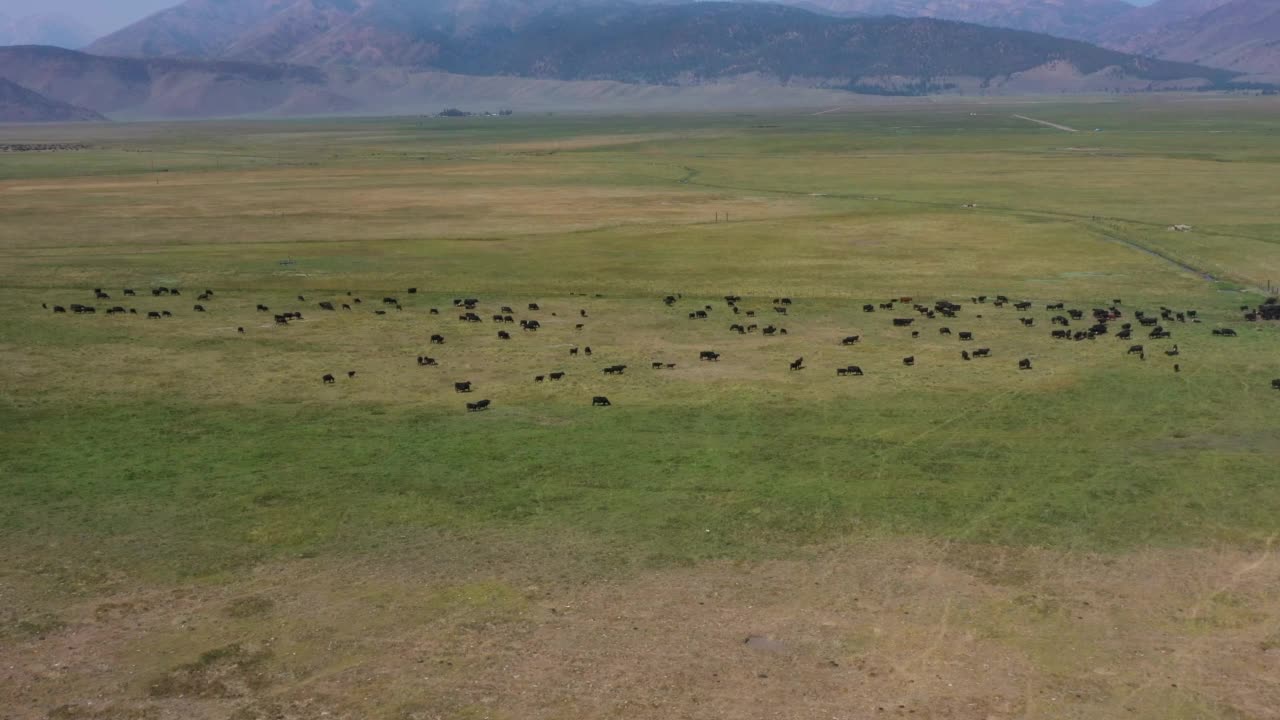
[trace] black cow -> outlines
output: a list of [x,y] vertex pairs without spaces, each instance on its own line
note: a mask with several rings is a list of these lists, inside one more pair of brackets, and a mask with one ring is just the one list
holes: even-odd
[[860,341],[860,336],[855,335],[851,336],[847,336],[842,339],[841,344],[845,346],[856,344]]
[[436,344],[441,345],[445,343],[445,340],[443,336],[438,334],[433,334],[430,338],[431,344]]
[[237,330],[238,333],[243,334],[245,331],[243,327],[238,327]]
[[1123,340],[1130,340],[1132,333],[1132,329],[1126,328],[1115,334],[1115,338]]
[[511,338],[510,334],[505,331],[497,331],[497,337],[501,340],[510,340]]
[[464,382],[454,382],[455,393],[468,393],[472,391],[472,381],[466,381]]
[[287,325],[289,321],[289,316],[282,314],[275,314],[274,319],[275,323],[281,325]]
[[699,361],[718,361],[720,357],[719,353],[712,351],[700,351]]
[[741,324],[736,324],[736,323],[729,326],[730,331],[735,331],[740,334],[745,334],[746,330]]
[[1212,332],[1213,335],[1220,336],[1231,337],[1235,337],[1238,335],[1234,329],[1226,328],[1221,329],[1214,329]]
[[147,319],[161,319],[161,314],[156,311],[149,311],[147,315]]
[[903,357],[902,362],[904,366],[912,366],[915,364],[915,360],[914,356]]
[[535,320],[521,320],[520,323],[521,327],[526,331],[537,331],[541,326],[539,321]]
[[611,403],[607,397],[603,396],[593,396],[592,402],[592,406],[610,406]]
[[602,372],[607,375],[619,375],[624,373],[626,366],[624,365],[615,365],[604,368]]
[[383,310],[376,310],[375,309],[374,314],[380,316],[385,316],[387,311]]
[[664,363],[660,362],[652,362],[651,365],[652,369],[661,369],[664,367]]
[[1083,311],[1076,309],[1071,309],[1067,311],[1069,316],[1073,319],[1078,320],[1083,319]]
[[894,327],[904,327],[909,326],[913,323],[914,319],[910,318],[894,318],[892,321]]
[[322,301],[317,304],[321,309],[329,311],[334,311],[335,309],[333,303],[329,301]]
[[770,325],[763,328],[762,333],[767,336],[771,336],[778,332],[778,328],[774,326]]
[[1019,370],[1028,370],[1032,369],[1032,365],[1030,359],[1025,358],[1019,361]]
[[417,359],[417,364],[420,366],[437,366],[438,364],[437,360],[428,356],[419,356]]
[[537,375],[534,379],[535,383],[540,383],[544,381],[545,376],[543,375]]
[[1028,301],[1023,301],[1014,304],[1015,309],[1022,311],[1030,309],[1032,305],[1032,303]]
[[592,350],[590,346],[586,346],[583,350],[584,354],[589,357],[592,355]]
[[978,348],[973,352],[972,356],[976,358],[979,357],[990,357],[991,352],[991,348]]
[[198,312],[207,312],[203,305],[199,304],[195,304],[193,307],[193,311]]
[[394,297],[384,297],[381,302],[385,305],[394,305],[399,304],[398,299]]
[[1066,330],[1054,330],[1050,332],[1053,339],[1068,339],[1070,336],[1070,331]]
[[1034,318],[1028,318],[1020,318],[1020,321],[1024,327],[1034,327]]
[[802,370],[803,368],[803,357],[799,357],[794,361],[789,364],[789,368],[791,371]]
[[959,339],[962,341],[972,341],[974,338],[972,332],[963,331],[959,333]]
[[579,352],[579,348],[576,346],[570,348],[569,353],[571,357],[577,356]]
[[535,303],[529,303],[527,307],[529,311],[536,311],[540,310],[539,304]]
[[491,400],[485,399],[472,403],[470,402],[466,403],[466,408],[468,412],[475,412],[487,410],[491,404]]
[[122,293],[126,296],[136,296],[135,290],[131,288],[125,288]]
[[54,305],[52,311],[55,313],[65,313],[67,312],[65,307],[58,305]]
[[1280,390],[1280,379],[1273,379],[1271,384],[1273,389],[1278,390]]
[[352,370],[347,372],[347,375],[349,379],[353,379],[356,375],[356,371]]
[[256,308],[258,312],[270,312],[269,307],[263,304],[258,304]]
[[1139,344],[1130,346],[1126,354],[1131,355],[1136,353],[1140,354],[1144,352],[1144,346]]
[[407,293],[410,294],[416,294],[419,290],[415,287],[411,287],[407,289]]
[[1180,351],[1177,345],[1175,344],[1172,349],[1164,351],[1166,355],[1171,357],[1175,357],[1179,355]]
[[876,308],[874,304],[863,304],[863,311],[868,313],[875,312]]
[[331,374],[326,374],[322,376],[322,382],[325,384],[331,384],[335,383],[335,377]]
[[548,375],[549,379],[553,381],[557,381],[563,379],[566,373],[562,371],[557,372],[553,372]]
[[940,327],[939,330],[939,335],[949,336],[953,333],[949,327]]

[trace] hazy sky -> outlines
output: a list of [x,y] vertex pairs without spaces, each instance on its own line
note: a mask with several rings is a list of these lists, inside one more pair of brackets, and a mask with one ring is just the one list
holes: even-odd
[[[158,10],[177,4],[181,0],[0,0],[0,12],[11,17],[20,17],[33,14],[53,12],[62,13],[74,18],[95,31],[105,33],[119,28]],[[1149,4],[1154,0],[1127,0],[1133,4],[1140,5]]]
[[0,13],[14,18],[37,14],[52,13],[64,14],[99,32],[115,30],[158,10],[178,4],[179,0],[0,0]]

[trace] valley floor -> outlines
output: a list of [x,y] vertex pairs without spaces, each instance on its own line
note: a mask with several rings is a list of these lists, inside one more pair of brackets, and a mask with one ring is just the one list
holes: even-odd
[[[1084,103],[958,104],[827,113],[249,122],[0,128],[0,143],[51,146],[0,160],[0,540],[0,718],[548,718],[627,717],[1278,718],[1275,466],[1280,458],[1280,323],[1242,319],[1280,279],[1280,226],[1274,218],[1275,106],[1271,100],[1191,96]],[[1053,340],[1054,315],[1114,306],[1124,315],[1095,339]],[[940,299],[962,304],[955,319],[915,311]],[[480,322],[460,322],[454,299],[477,298]],[[1135,313],[1157,316],[1173,337],[1153,340]],[[1068,133],[1018,118],[1038,118],[1098,133]],[[994,306],[996,294],[1031,307]],[[95,314],[52,311],[94,304]]]

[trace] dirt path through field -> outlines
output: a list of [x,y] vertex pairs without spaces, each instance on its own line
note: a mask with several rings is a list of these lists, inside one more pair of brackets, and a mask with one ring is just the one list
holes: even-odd
[[1079,132],[1077,129],[1067,126],[1018,114],[1016,114],[1012,117],[1019,119],[1039,124],[1056,129],[1073,133]]

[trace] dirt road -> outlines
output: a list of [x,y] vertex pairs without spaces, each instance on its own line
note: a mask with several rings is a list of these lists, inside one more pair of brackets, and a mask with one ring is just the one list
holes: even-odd
[[1031,122],[1036,123],[1060,130],[1073,133],[1079,132],[1077,129],[1047,121],[1033,118],[1022,115],[1015,114],[1013,117]]

